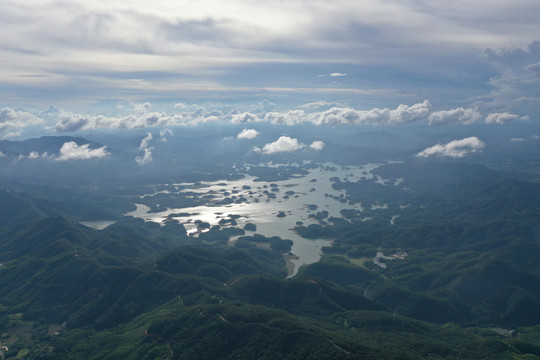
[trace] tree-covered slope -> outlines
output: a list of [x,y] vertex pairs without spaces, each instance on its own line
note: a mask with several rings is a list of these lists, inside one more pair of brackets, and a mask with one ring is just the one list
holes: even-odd
[[[441,164],[411,162],[382,166],[375,171],[391,179],[403,175],[406,180],[398,186],[386,185],[368,180],[356,182],[341,182],[337,178],[333,186],[346,190],[347,200],[369,204],[376,199],[382,203],[388,200],[386,208],[371,211],[364,206],[364,211],[348,210],[342,212],[348,221],[332,218],[317,225],[296,228],[306,237],[331,236],[334,240],[331,247],[323,248],[326,255],[321,262],[302,269],[300,273],[336,281],[350,289],[362,293],[404,315],[440,323],[450,321],[466,324],[491,324],[504,326],[534,325],[540,323],[540,239],[537,225],[540,218],[540,185],[534,182],[519,180],[481,166],[451,163]],[[377,253],[383,254],[382,265],[374,263]],[[389,256],[400,252],[407,254],[402,258]]]
[[[124,216],[101,232],[82,225],[60,212],[51,217],[40,206],[33,200],[20,205],[35,214],[36,220],[22,222],[24,217],[0,229],[0,324],[3,330],[2,340],[11,347],[5,358],[54,359],[538,359],[540,355],[540,329],[540,240],[537,227],[540,211],[539,184],[516,179],[477,165],[416,163],[381,166],[378,173],[395,180],[385,184],[368,179],[356,183],[335,179],[334,186],[344,190],[344,219],[313,214],[319,223],[295,228],[307,238],[324,236],[333,240],[323,251],[321,261],[301,268],[296,276],[288,279],[283,255],[291,251],[291,241],[255,234],[247,236],[245,231],[230,224],[214,226],[197,238],[188,236],[184,227],[172,219],[161,225]],[[346,208],[349,201],[362,203],[364,211]],[[11,194],[14,201],[33,198],[29,195]],[[375,201],[388,206],[369,208]],[[405,182],[396,181],[404,173]]]

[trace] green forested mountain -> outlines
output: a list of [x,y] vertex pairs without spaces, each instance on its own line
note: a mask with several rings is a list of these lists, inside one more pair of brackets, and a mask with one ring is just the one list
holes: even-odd
[[[379,212],[371,223],[359,220],[360,213],[344,213],[352,222],[335,221],[319,230],[336,236],[332,247],[324,249],[330,256],[327,264],[321,263],[312,265],[304,270],[305,274],[322,276],[342,283],[350,288],[365,289],[367,282],[370,288],[363,291],[370,298],[381,302],[400,313],[420,319],[437,322],[456,321],[463,324],[535,325],[540,322],[540,274],[538,266],[539,242],[537,226],[540,214],[540,185],[505,177],[482,167],[466,167],[447,164],[443,170],[430,166],[416,167],[417,174],[406,184],[414,190],[403,199],[394,196],[392,201],[407,205],[407,210],[397,218],[395,226],[381,226],[396,212],[392,208]],[[406,261],[389,261],[386,268],[377,268],[384,279],[371,280],[366,271],[361,275],[355,263],[376,253],[377,249],[390,253],[405,249],[407,253]],[[335,186],[346,188],[350,197],[356,201],[368,202],[372,194],[364,189],[360,183],[350,184],[337,182]],[[392,164],[389,169],[382,168],[381,173],[389,174],[400,168],[409,169],[403,164]],[[433,173],[448,174],[443,183],[432,183]],[[426,177],[417,173],[426,169]],[[363,262],[368,268],[372,262]]]
[[[197,238],[188,236],[184,227],[172,219],[161,225],[125,216],[102,231],[89,228],[40,201],[36,195],[7,192],[2,195],[14,205],[5,214],[18,214],[0,228],[0,318],[2,342],[11,348],[2,354],[5,358],[54,359],[533,359],[540,358],[540,273],[538,225],[540,205],[538,185],[476,166],[416,164],[415,175],[405,184],[411,191],[365,181],[357,183],[334,181],[334,187],[346,189],[347,200],[367,204],[374,199],[388,202],[386,209],[341,212],[345,219],[331,218],[320,212],[317,225],[298,225],[297,232],[307,237],[325,236],[334,239],[319,262],[301,268],[298,275],[288,279],[283,255],[291,250],[291,241],[247,234],[229,223],[214,227]],[[390,164],[377,170],[389,178],[407,169],[404,164]],[[430,179],[442,171],[448,175],[444,182],[434,183]],[[398,218],[392,218],[401,204],[403,209]],[[361,218],[371,214],[370,222]]]

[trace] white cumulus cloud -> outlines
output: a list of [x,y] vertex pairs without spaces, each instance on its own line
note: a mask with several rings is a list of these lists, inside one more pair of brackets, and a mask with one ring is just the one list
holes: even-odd
[[237,114],[233,114],[232,116],[231,123],[243,123],[256,122],[260,121],[256,114],[252,114],[248,112],[244,112],[244,113]]
[[459,140],[454,140],[446,144],[438,144],[428,148],[415,155],[417,156],[426,158],[432,156],[448,157],[457,158],[461,158],[470,153],[479,151],[485,147],[485,143],[476,137],[469,137]]
[[70,141],[63,144],[60,150],[60,155],[56,159],[57,161],[78,160],[82,160],[99,158],[103,158],[111,154],[106,150],[108,148],[105,146],[95,149],[90,149],[89,144],[85,144],[80,146],[74,141]]
[[19,134],[22,128],[30,126],[40,125],[44,122],[41,119],[27,112],[23,111],[17,111],[10,108],[3,108],[0,112],[0,137],[4,138],[16,135],[20,135]]
[[[40,155],[40,153],[36,151],[31,151],[26,158],[27,159],[54,159],[54,155],[50,155],[46,152],[45,152]],[[22,155],[21,155],[19,156],[19,160],[21,160],[25,157]]]
[[417,120],[425,118],[429,114],[431,107],[431,103],[427,100],[423,101],[425,102],[415,104],[411,106],[409,106],[402,104],[398,106],[398,108],[389,112],[389,117],[388,122],[391,124],[403,124],[417,121]]
[[75,131],[86,128],[97,128],[100,118],[99,116],[85,116],[78,114],[63,113],[56,118],[57,122],[55,127],[57,132],[70,132]]
[[262,149],[262,152],[266,154],[271,154],[281,152],[290,152],[298,150],[304,147],[304,144],[299,143],[297,139],[286,136],[282,136],[274,142],[266,144]]
[[505,112],[506,113],[492,113],[487,116],[485,120],[486,124],[500,124],[500,125],[513,121],[517,120],[519,117],[518,115]]
[[269,122],[273,124],[294,125],[306,121],[305,112],[302,110],[292,110],[284,113],[280,112],[270,112],[265,115],[265,121]]
[[152,106],[151,103],[147,102],[143,103],[133,103],[132,106],[134,112],[144,114],[142,113],[146,113]]
[[241,132],[237,134],[237,138],[240,139],[252,139],[260,135],[260,134],[261,133],[254,129],[248,129],[244,128]]
[[311,145],[309,145],[310,148],[314,150],[319,151],[323,149],[325,145],[326,144],[322,141],[313,141]]
[[415,122],[422,119],[426,119],[430,113],[431,105],[429,101],[425,100],[424,102],[415,104],[411,106],[401,104],[395,109],[391,110],[387,108],[374,108],[370,110],[356,110],[352,108],[341,108],[335,107],[323,112],[313,114],[310,118],[313,123],[317,125],[321,125],[325,124],[332,125],[357,124],[390,125],[398,125]]
[[63,112],[58,115],[56,119],[56,125],[55,127],[57,132],[71,132],[81,130],[92,130],[100,128],[128,129],[141,128],[159,127],[179,125],[184,122],[184,117],[180,114],[168,114],[164,112],[147,112],[152,107],[149,102],[138,104],[132,104],[131,113],[124,115],[112,116],[112,117],[101,115],[84,115],[67,112]]
[[427,121],[429,125],[443,125],[455,123],[461,123],[468,124],[473,123],[481,119],[481,115],[476,108],[466,108],[460,107],[455,109],[447,110],[437,111],[430,114]]

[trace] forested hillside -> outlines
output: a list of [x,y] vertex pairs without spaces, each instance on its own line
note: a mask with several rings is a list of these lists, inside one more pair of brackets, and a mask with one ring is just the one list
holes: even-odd
[[[283,255],[291,252],[292,241],[247,234],[230,220],[196,237],[188,235],[184,227],[173,218],[161,225],[125,216],[103,230],[91,229],[64,215],[46,196],[3,191],[2,196],[14,203],[11,221],[0,228],[0,293],[2,340],[9,348],[4,358],[53,359],[254,359],[487,359],[533,359],[539,357],[540,283],[538,220],[540,212],[539,185],[479,166],[422,163],[409,173],[410,164],[389,164],[376,170],[387,178],[407,176],[407,190],[367,181],[352,183],[335,179],[333,187],[346,189],[347,201],[369,203],[375,200],[388,203],[388,207],[371,211],[372,219],[365,221],[363,212],[343,210],[344,219],[332,218],[314,208],[315,224],[295,228],[303,237],[332,237],[332,244],[324,248],[321,261],[302,267],[297,275],[288,279]],[[393,214],[400,206],[406,210],[392,220]]]

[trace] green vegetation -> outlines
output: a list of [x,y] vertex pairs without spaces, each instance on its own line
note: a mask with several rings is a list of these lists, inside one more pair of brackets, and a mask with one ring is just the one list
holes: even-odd
[[[296,231],[305,238],[332,238],[319,262],[301,268],[295,277],[287,279],[284,256],[293,248],[290,240],[256,234],[255,223],[237,228],[238,215],[228,215],[217,227],[199,221],[198,228],[208,230],[195,239],[172,216],[162,225],[124,216],[101,232],[81,225],[47,202],[39,202],[37,195],[2,192],[3,199],[14,206],[11,212],[2,207],[8,221],[0,224],[0,340],[10,348],[2,353],[5,359],[475,359],[540,359],[540,246],[537,225],[540,219],[540,184],[514,179],[479,165],[415,163],[385,165],[375,171],[388,179],[406,178],[405,183],[394,186],[367,180],[356,182],[334,180],[335,188],[346,190],[341,200],[363,203],[364,211],[344,209],[341,220],[310,204],[316,224],[297,223]],[[252,173],[277,178],[278,173],[253,167]],[[110,203],[123,204],[125,193]],[[388,207],[368,208],[377,202]]]
[[[540,270],[538,259],[540,246],[535,225],[540,219],[540,184],[511,179],[480,166],[468,166],[461,164],[428,164],[392,164],[378,168],[376,172],[388,178],[404,174],[407,179],[405,190],[395,186],[387,186],[368,181],[356,182],[340,182],[338,178],[334,178],[336,188],[346,190],[348,199],[366,204],[376,201],[389,204],[387,208],[368,211],[343,210],[342,214],[350,221],[330,219],[329,223],[299,226],[295,229],[304,237],[315,238],[325,236],[334,238],[332,246],[323,249],[326,254],[334,254],[334,261],[322,261],[302,269],[301,274],[320,277],[340,283],[352,291],[360,292],[401,314],[437,323],[451,321],[465,325],[530,326],[540,323]],[[372,261],[378,250],[388,256],[400,250],[406,251],[407,257],[385,261],[382,268]],[[375,271],[376,277],[367,283],[362,267]],[[390,220],[397,211],[400,215],[398,225],[390,225]],[[408,204],[404,210],[398,207],[403,204]],[[336,256],[341,256],[344,261],[338,262]],[[363,217],[371,217],[370,221],[363,221]],[[349,264],[351,259],[360,259]]]

